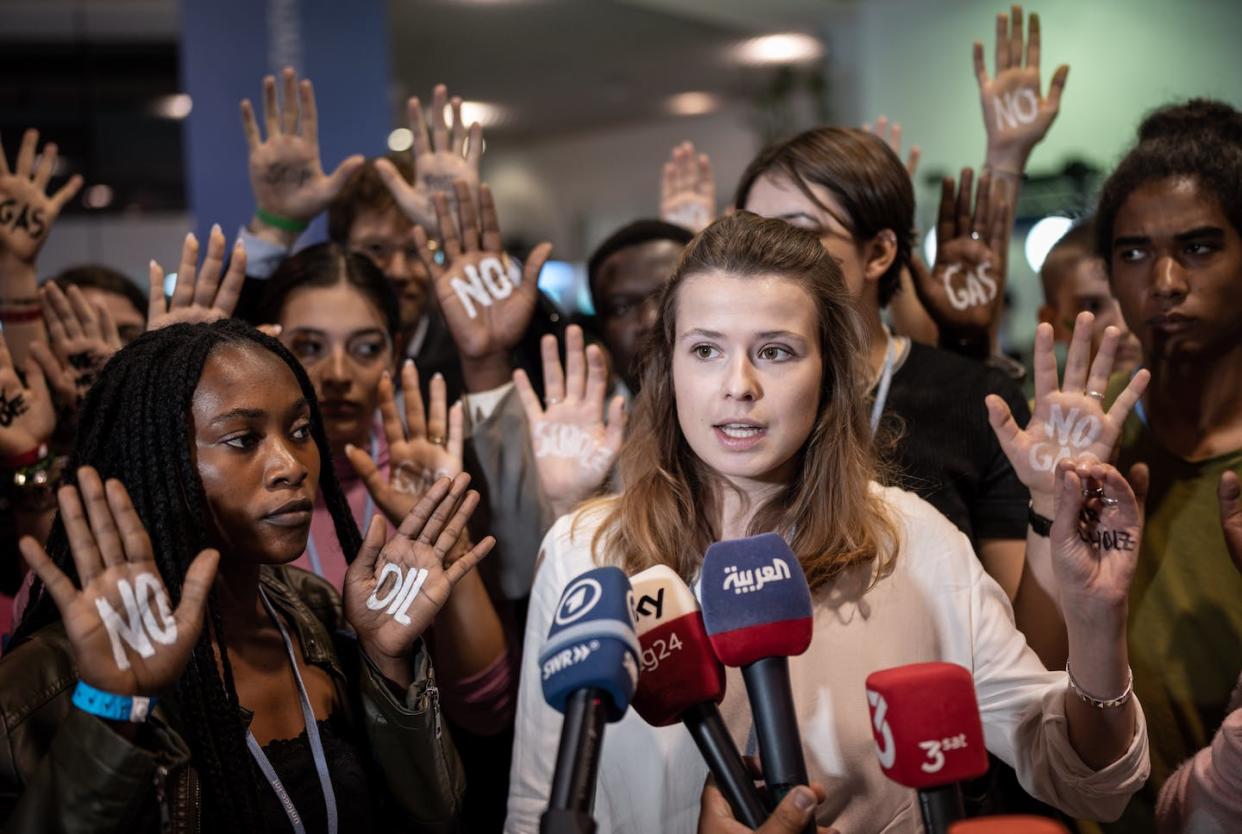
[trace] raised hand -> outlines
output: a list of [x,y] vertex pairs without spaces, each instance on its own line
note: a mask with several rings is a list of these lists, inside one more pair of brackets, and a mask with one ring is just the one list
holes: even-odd
[[27,359],[25,366],[25,384],[19,379],[2,333],[0,333],[0,457],[10,458],[25,454],[41,446],[52,436],[56,423],[55,413],[46,381],[39,364],[32,359]]
[[[408,104],[409,127],[413,136],[412,150],[414,177],[413,183],[407,182],[388,159],[376,160],[376,169],[397,203],[412,222],[425,229],[437,229],[438,215],[432,198],[439,193],[450,200],[456,199],[455,184],[461,181],[472,195],[479,187],[479,164],[483,146],[481,126],[477,122],[471,124],[467,130],[462,120],[462,99],[455,96],[449,101],[446,88],[442,83],[433,89],[429,126],[418,97],[410,98]],[[446,106],[451,109],[452,121],[450,126],[445,117]]]
[[626,418],[623,397],[613,397],[605,424],[604,413],[608,374],[603,351],[595,344],[583,350],[584,338],[580,327],[572,324],[566,331],[566,368],[563,373],[555,335],[542,336],[541,349],[547,409],[540,402],[525,372],[519,368],[512,376],[526,415],[541,488],[556,517],[568,513],[580,502],[600,489],[611,471],[623,441]]
[[[727,800],[716,785],[713,778],[709,775],[701,796],[699,821],[696,834],[756,834],[802,834],[808,823],[812,822],[816,805],[826,799],[826,793],[820,785],[816,784],[809,787],[798,787],[785,796],[766,821],[757,829],[752,829],[735,819]],[[839,834],[836,829],[820,826],[815,829],[820,834]]]
[[663,164],[661,182],[660,218],[666,222],[684,227],[695,233],[705,228],[717,217],[716,190],[712,166],[708,154],[696,153],[693,143],[685,142],[673,148],[668,161]]
[[[55,371],[45,365],[59,396],[67,407],[74,407],[83,400],[105,364],[123,346],[117,328],[106,307],[91,305],[77,286],[70,286],[63,290],[52,281],[41,287],[40,296],[49,336],[50,350],[57,363]],[[31,349],[34,356],[42,361],[40,348]]]
[[1018,426],[1004,400],[993,393],[986,398],[990,423],[1017,476],[1028,488],[1037,504],[1054,494],[1057,464],[1066,459],[1081,459],[1085,454],[1103,462],[1110,459],[1126,417],[1145,390],[1151,375],[1145,368],[1137,372],[1106,412],[1103,405],[1119,339],[1119,331],[1114,327],[1107,328],[1094,361],[1090,357],[1093,314],[1084,311],[1078,315],[1068,353],[1063,384],[1059,385],[1051,324],[1041,323],[1036,330],[1034,366],[1035,386],[1034,414],[1025,429]]
[[[349,156],[329,175],[322,168],[317,135],[317,111],[312,83],[306,78],[298,82],[292,68],[285,68],[282,73],[283,100],[278,108],[276,79],[269,75],[263,80],[263,107],[267,137],[262,137],[250,99],[241,101],[242,122],[249,149],[249,174],[257,208],[271,217],[292,221],[294,225],[308,223],[328,206],[351,175],[365,163],[363,155]],[[257,223],[268,224],[260,215]]]
[[78,486],[63,486],[58,492],[60,511],[79,579],[80,589],[53,563],[40,543],[28,536],[20,541],[21,552],[58,607],[70,641],[79,678],[97,689],[122,695],[154,695],[174,684],[184,670],[202,628],[208,594],[215,578],[219,553],[209,548],[199,553],[188,568],[175,611],[155,562],[150,539],[121,482],[112,479],[105,485],[94,468],[84,467],[78,471]]
[[149,270],[148,331],[178,323],[207,323],[230,317],[237,304],[245,277],[246,253],[240,237],[235,243],[226,274],[221,278],[224,267],[225,238],[218,224],[211,229],[206,255],[200,269],[198,265],[199,243],[192,233],[187,235],[183,247],[176,283],[171,299],[165,304],[164,269],[152,259]]
[[477,360],[488,356],[508,353],[523,337],[533,316],[538,292],[538,276],[551,250],[551,243],[540,243],[531,253],[523,270],[503,251],[495,204],[489,188],[483,184],[479,189],[480,209],[477,220],[469,185],[462,180],[455,184],[461,235],[450,217],[448,200],[441,194],[435,194],[434,202],[445,262],[443,266],[437,263],[426,233],[420,226],[414,232],[421,259],[430,273],[439,304],[459,352],[466,360]]
[[402,369],[402,384],[405,397],[405,423],[400,419],[391,380],[386,372],[379,384],[379,406],[389,453],[389,475],[387,480],[367,452],[351,445],[346,446],[347,457],[381,510],[393,525],[399,525],[435,482],[443,478],[454,478],[462,471],[463,415],[460,402],[447,409],[446,381],[437,373],[430,385],[430,413],[425,413],[419,385],[418,372],[412,360],[407,359]]
[[1143,525],[1143,511],[1130,485],[1113,466],[1093,460],[1089,455],[1077,460],[1063,460],[1055,467],[1055,513],[1051,532],[1052,564],[1063,611],[1078,617],[1089,616],[1096,611],[1108,613],[1123,610],[1137,564]]
[[1231,558],[1238,570],[1242,573],[1242,490],[1237,473],[1228,470],[1222,474],[1218,484],[1218,497],[1221,529]]
[[495,539],[489,536],[451,563],[445,561],[465,531],[465,525],[480,499],[477,492],[467,489],[470,477],[463,472],[450,481],[447,477],[436,482],[400,525],[395,536],[385,543],[385,524],[379,516],[374,517],[358,554],[345,575],[344,608],[346,619],[357,634],[364,652],[386,677],[399,685],[408,685],[412,678],[409,661],[410,650],[448,599],[453,587],[494,547]]
[[[877,118],[876,123],[864,123],[863,130],[875,135],[886,143],[900,159],[902,148],[902,125],[894,120],[891,124],[886,116],[882,115]],[[906,169],[912,180],[915,176],[921,156],[921,148],[917,145],[912,145],[906,161]]]
[[50,229],[63,207],[81,188],[84,180],[76,174],[53,194],[46,193],[53,174],[57,157],[57,145],[47,143],[36,161],[39,133],[31,128],[24,133],[13,170],[9,167],[7,155],[0,144],[0,254],[10,256],[23,263],[32,264],[45,241]]
[[947,334],[961,335],[987,333],[997,318],[1002,304],[1012,212],[1009,205],[994,194],[991,177],[986,173],[980,177],[972,211],[973,169],[963,168],[958,190],[952,177],[944,177],[936,233],[936,261],[930,273],[916,264],[913,277],[920,300],[940,329]]
[[1032,149],[1043,139],[1059,111],[1060,100],[1069,71],[1068,65],[1059,66],[1053,76],[1047,97],[1041,94],[1040,57],[1040,23],[1038,14],[1032,14],[1024,58],[1023,14],[1021,6],[1013,5],[1011,12],[1012,21],[1003,13],[998,14],[996,20],[995,77],[988,78],[982,43],[975,42],[973,48],[974,68],[979,88],[988,145],[988,162],[994,171],[1016,176],[1021,174]]

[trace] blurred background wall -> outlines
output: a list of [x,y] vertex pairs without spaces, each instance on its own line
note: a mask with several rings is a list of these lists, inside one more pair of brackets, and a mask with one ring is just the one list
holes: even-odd
[[[259,96],[261,74],[291,62],[316,82],[325,166],[354,151],[372,154],[408,146],[404,101],[442,81],[468,101],[485,128],[484,178],[495,188],[505,235],[519,248],[547,238],[563,260],[578,264],[609,231],[635,217],[656,215],[660,167],[674,143],[688,139],[713,157],[723,207],[744,164],[766,142],[818,123],[856,124],[882,114],[898,120],[924,153],[917,179],[920,226],[931,225],[940,176],[982,161],[984,136],[971,60],[971,43],[982,40],[991,70],[994,16],[1004,5],[974,0],[327,0],[0,0],[0,137],[11,154],[25,126],[36,126],[62,147],[61,175],[83,172],[88,185],[57,225],[39,267],[47,275],[75,262],[102,261],[143,282],[149,258],[175,265],[182,235],[218,221],[231,236],[251,210],[237,102]],[[1141,114],[1171,99],[1208,94],[1242,107],[1242,3],[1231,0],[1042,0],[1025,8],[1042,15],[1044,84],[1060,62],[1072,65],[1060,117],[1029,165],[1011,261],[1011,345],[1029,342],[1039,287],[1023,250],[1029,228],[1047,215],[1078,215],[1090,206],[1096,185],[1127,146]]]

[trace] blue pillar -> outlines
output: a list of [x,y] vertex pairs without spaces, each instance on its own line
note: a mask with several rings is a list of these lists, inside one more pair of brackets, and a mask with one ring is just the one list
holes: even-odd
[[[319,141],[324,170],[331,171],[344,158],[356,152],[372,156],[383,152],[393,122],[388,99],[389,81],[387,0],[181,0],[181,87],[192,98],[193,109],[184,126],[185,176],[188,208],[195,215],[197,236],[204,241],[212,223],[220,223],[230,241],[237,227],[249,220],[254,210],[248,177],[248,149],[240,126],[239,101],[250,97],[262,128],[261,79],[288,64],[314,83],[319,115]],[[322,237],[325,224],[321,217],[307,234],[309,238]]]

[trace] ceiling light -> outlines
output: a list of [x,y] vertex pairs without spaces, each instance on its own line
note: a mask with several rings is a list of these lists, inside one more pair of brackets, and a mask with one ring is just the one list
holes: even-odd
[[670,97],[666,102],[666,107],[668,111],[676,115],[700,115],[712,112],[718,108],[720,104],[719,97],[711,93],[703,92],[685,92]]
[[105,208],[112,203],[114,195],[113,191],[108,185],[102,184],[91,185],[84,193],[83,198],[83,203],[87,208],[96,209],[100,209]]
[[787,64],[811,60],[821,57],[824,51],[823,46],[819,40],[808,35],[797,33],[784,33],[758,37],[745,42],[736,48],[736,56],[743,62],[749,64]]
[[1059,216],[1047,216],[1036,222],[1031,228],[1027,235],[1024,246],[1024,250],[1026,258],[1033,271],[1039,272],[1048,254],[1056,243],[1069,231],[1073,224],[1072,218]]
[[185,119],[191,113],[193,105],[191,96],[185,93],[174,94],[157,97],[152,104],[152,112],[159,117],[177,120]]
[[[479,123],[482,127],[492,127],[503,123],[507,117],[505,109],[497,105],[488,103],[472,101],[463,101],[461,106],[463,123],[467,128],[475,122]],[[451,105],[445,104],[445,122],[452,124],[452,112]]]
[[396,152],[400,152],[408,150],[413,145],[413,132],[408,128],[401,127],[391,131],[387,140],[387,145],[390,150]]

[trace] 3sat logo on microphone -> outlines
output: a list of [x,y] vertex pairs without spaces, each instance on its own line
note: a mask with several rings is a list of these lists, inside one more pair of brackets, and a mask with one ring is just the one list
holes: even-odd
[[579,580],[569,587],[564,594],[561,605],[555,616],[555,624],[564,626],[580,619],[592,610],[602,597],[602,588],[599,582],[592,578],[587,577]]
[[954,736],[938,740],[928,740],[919,742],[919,747],[925,751],[928,760],[920,764],[921,769],[928,774],[938,772],[944,767],[945,761],[944,752],[963,749],[968,746],[965,732]]

